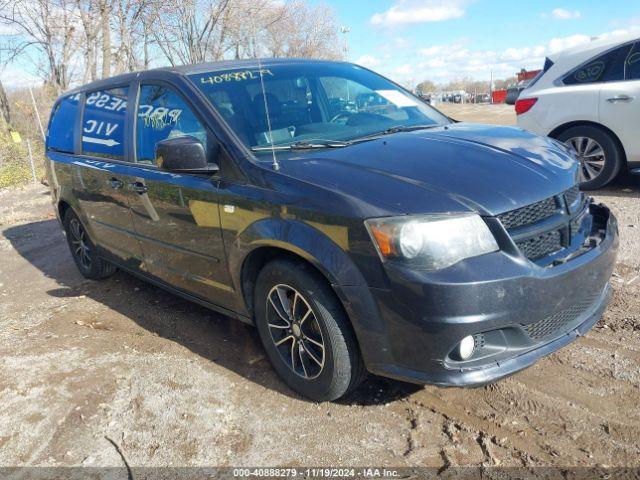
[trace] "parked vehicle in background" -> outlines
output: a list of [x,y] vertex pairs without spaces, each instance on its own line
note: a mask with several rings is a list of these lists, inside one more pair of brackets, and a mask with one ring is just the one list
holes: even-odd
[[431,104],[432,102],[432,94],[428,93],[419,93],[418,96],[423,99],[426,103]]
[[530,84],[531,80],[523,80],[514,85],[507,88],[505,103],[511,105],[515,105],[516,101],[523,90]]
[[624,168],[640,174],[640,39],[635,36],[615,37],[596,41],[549,56],[546,60],[543,70],[521,94],[515,107],[520,127],[538,134],[547,135],[564,143],[575,151],[581,163],[581,175],[582,187],[588,189],[600,188],[610,182]]
[[255,325],[272,366],[291,388],[316,401],[336,399],[357,386],[367,372],[420,383],[447,385],[480,385],[508,376],[574,340],[593,326],[607,305],[618,243],[617,221],[606,206],[596,204],[577,188],[578,163],[561,144],[516,128],[455,122],[406,90],[367,69],[349,63],[277,59],[263,62],[237,61],[153,70],[98,81],[62,96],[54,105],[48,131],[46,155],[53,202],[78,270],[88,278],[101,280],[120,268],[203,305]]

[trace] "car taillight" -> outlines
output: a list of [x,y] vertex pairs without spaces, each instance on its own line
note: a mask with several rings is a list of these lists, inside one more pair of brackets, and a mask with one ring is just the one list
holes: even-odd
[[527,98],[525,99],[518,99],[515,104],[515,111],[517,115],[525,113],[531,109],[538,99],[536,98]]

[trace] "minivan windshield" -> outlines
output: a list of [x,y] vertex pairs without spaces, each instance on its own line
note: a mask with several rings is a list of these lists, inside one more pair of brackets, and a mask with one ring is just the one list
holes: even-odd
[[350,142],[377,134],[392,133],[404,129],[427,128],[451,123],[448,118],[421,100],[382,77],[362,67],[346,63],[319,62],[269,65],[253,68],[219,70],[188,75],[190,79],[205,95],[245,145],[258,153],[270,150],[271,146],[280,148],[346,147]]

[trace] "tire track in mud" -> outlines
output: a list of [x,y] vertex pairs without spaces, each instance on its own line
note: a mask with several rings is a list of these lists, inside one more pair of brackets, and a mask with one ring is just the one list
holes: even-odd
[[[637,463],[638,454],[637,437],[640,430],[640,419],[631,412],[638,393],[638,384],[635,377],[624,379],[616,377],[613,383],[608,368],[587,368],[600,366],[590,354],[587,359],[587,367],[580,367],[585,346],[580,345],[572,347],[513,377],[480,389],[426,389],[413,395],[412,402],[422,408],[426,408],[479,433],[479,438],[506,438],[506,444],[524,460],[522,464],[553,464],[555,457],[562,455],[563,461],[576,464],[587,464],[594,461],[594,452],[601,451],[596,459],[604,463],[626,465]],[[608,344],[604,341],[605,350],[594,356],[609,358]],[[597,394],[599,388],[604,391]]]
[[[452,439],[451,433],[446,431],[446,422],[452,423],[459,430],[464,430],[474,433],[477,443],[479,438],[490,438],[494,444],[509,445],[503,448],[514,453],[517,461],[512,463],[523,466],[533,461],[552,459],[547,452],[540,448],[536,444],[532,444],[512,430],[505,428],[494,421],[479,415],[477,410],[472,411],[468,405],[478,406],[478,402],[467,401],[461,404],[459,399],[449,398],[449,393],[442,394],[442,392],[455,392],[452,396],[462,395],[473,390],[451,389],[430,391],[431,386],[414,395],[410,400],[418,409],[426,409],[435,414],[442,416],[443,420],[443,431]],[[496,464],[495,458],[487,454],[487,449],[479,443],[485,459],[491,462],[490,464]]]

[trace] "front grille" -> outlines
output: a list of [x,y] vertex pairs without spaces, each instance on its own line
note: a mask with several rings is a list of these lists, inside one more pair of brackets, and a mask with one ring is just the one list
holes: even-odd
[[530,337],[535,340],[540,340],[550,336],[556,333],[562,329],[568,326],[589,309],[599,297],[599,295],[592,295],[575,305],[569,307],[563,310],[534,323],[524,326],[525,330]]
[[557,212],[558,208],[554,197],[551,197],[542,201],[499,215],[498,218],[506,229],[516,228],[532,224],[550,217]]
[[583,218],[581,213],[576,212],[583,210],[587,197],[580,191],[577,185],[565,191],[541,201],[501,214],[497,217],[513,238],[516,245],[525,257],[531,260],[537,260],[557,252],[570,245],[572,236],[578,231]]
[[531,238],[516,242],[516,244],[525,256],[530,259],[534,260],[558,251],[562,249],[561,234],[557,229]]

